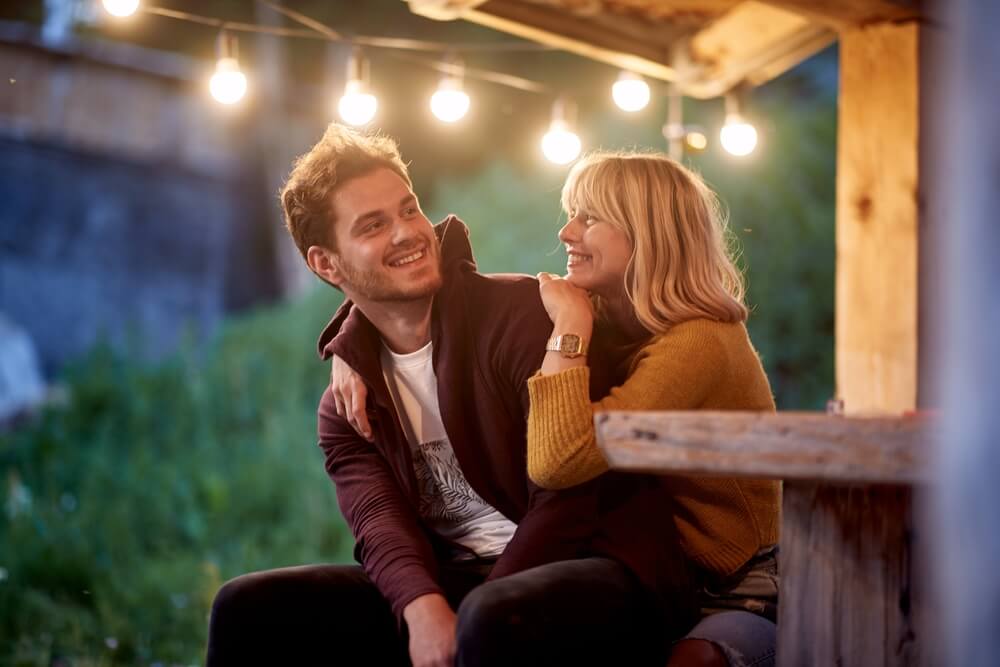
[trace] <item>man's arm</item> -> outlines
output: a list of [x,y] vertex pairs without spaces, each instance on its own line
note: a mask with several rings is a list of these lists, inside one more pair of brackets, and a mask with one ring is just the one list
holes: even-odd
[[432,546],[418,522],[415,510],[405,496],[388,464],[373,444],[367,442],[342,418],[336,414],[331,394],[328,388],[321,401],[319,413],[320,444],[325,456],[326,470],[335,484],[339,506],[354,536],[356,544],[355,554],[368,575],[390,603],[397,618],[403,619],[404,607],[419,597],[429,594],[443,594],[437,582],[437,565]]

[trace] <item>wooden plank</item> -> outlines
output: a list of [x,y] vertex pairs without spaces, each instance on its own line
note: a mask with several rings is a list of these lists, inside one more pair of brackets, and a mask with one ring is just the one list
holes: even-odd
[[846,415],[874,412],[900,413],[916,405],[918,349],[917,331],[918,191],[918,79],[919,75],[918,26],[909,23],[898,25],[878,25],[845,32],[841,37],[837,183],[836,370],[837,395],[844,400]]
[[[456,15],[466,20],[615,66],[655,78],[670,81],[675,79],[674,68],[670,65],[671,43],[682,34],[667,23],[651,25],[629,20],[625,17],[612,17],[608,20],[595,20],[589,17],[575,15],[563,9],[514,0],[491,0],[474,6],[456,8]],[[408,0],[411,11],[419,15],[435,16],[437,3],[425,0]]]
[[502,0],[441,2],[437,0],[407,0],[413,13],[435,18],[460,18],[651,77],[678,83],[686,95],[703,99],[719,96],[741,81],[759,84],[774,78],[832,42],[836,35],[825,26],[811,23],[797,14],[756,2],[713,4],[700,11],[681,11],[675,4],[661,5],[650,3],[642,8],[631,8],[636,12],[664,18],[639,20],[631,16],[609,11],[610,7],[597,7],[591,12],[521,0]]
[[781,586],[779,611],[777,664],[781,667],[797,667],[803,665],[877,665],[884,666],[930,664],[922,653],[921,632],[928,580],[922,565],[923,546],[914,519],[912,490],[903,486],[877,486],[858,488],[838,488],[791,481],[783,487],[783,518],[780,551]]
[[758,2],[750,1],[740,4],[702,29],[690,39],[689,46],[691,65],[697,68],[697,80],[685,84],[685,88],[697,87],[698,97],[708,97],[725,94],[728,90],[744,81],[757,85],[774,78],[836,40],[836,33],[825,26],[814,24],[799,14]]
[[836,481],[843,483],[872,482],[912,483],[925,481],[930,477],[929,460],[932,443],[936,439],[937,421],[924,417],[884,417],[856,418],[829,416],[820,413],[696,412],[610,412],[596,415],[595,426],[598,443],[611,467],[622,470],[663,473]]
[[848,30],[879,22],[895,22],[918,19],[921,15],[919,0],[767,0],[771,4],[793,10],[818,22],[838,30]]

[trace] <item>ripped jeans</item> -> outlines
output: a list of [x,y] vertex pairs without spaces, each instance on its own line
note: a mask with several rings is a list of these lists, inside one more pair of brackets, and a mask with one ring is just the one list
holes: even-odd
[[726,582],[703,581],[700,593],[702,619],[683,639],[709,640],[721,649],[732,667],[769,667],[775,664],[776,625],[778,586],[777,547],[769,547],[757,553],[742,570]]

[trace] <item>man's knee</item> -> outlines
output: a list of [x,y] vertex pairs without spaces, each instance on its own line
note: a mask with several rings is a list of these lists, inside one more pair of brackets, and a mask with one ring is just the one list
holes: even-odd
[[216,594],[211,609],[211,621],[214,626],[222,620],[230,618],[241,609],[246,609],[246,600],[252,596],[253,590],[253,581],[250,575],[242,575],[225,583]]

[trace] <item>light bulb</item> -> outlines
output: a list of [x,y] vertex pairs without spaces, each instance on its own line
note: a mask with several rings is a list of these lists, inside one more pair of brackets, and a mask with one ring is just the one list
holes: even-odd
[[453,77],[446,77],[436,92],[431,96],[430,104],[433,114],[440,120],[447,123],[454,123],[466,115],[470,106],[470,98],[461,88],[461,84],[459,80]]
[[560,119],[554,119],[547,134],[542,138],[542,151],[546,158],[552,162],[562,165],[570,163],[579,156],[582,146],[580,138],[571,131],[567,123]]
[[240,71],[238,61],[234,58],[219,58],[215,72],[210,81],[210,91],[213,97],[220,103],[229,105],[237,102],[244,97],[247,90],[247,80],[244,74]]
[[617,106],[621,109],[628,112],[636,112],[646,107],[650,100],[650,87],[641,76],[624,70],[613,85],[612,90],[612,97]]
[[130,16],[136,12],[140,4],[140,0],[102,0],[102,4],[108,13],[116,17],[126,17]]
[[368,93],[363,82],[359,80],[349,80],[345,88],[345,93],[341,98],[338,105],[338,110],[341,117],[346,123],[356,126],[361,126],[370,122],[374,117],[377,110],[377,101],[374,95]]
[[684,138],[688,148],[693,151],[698,152],[705,150],[707,148],[708,142],[707,138],[704,133],[694,130],[687,132]]
[[720,133],[720,140],[723,147],[726,151],[735,156],[745,156],[753,152],[757,144],[757,132],[753,125],[747,122],[737,114],[728,114],[725,123]]

